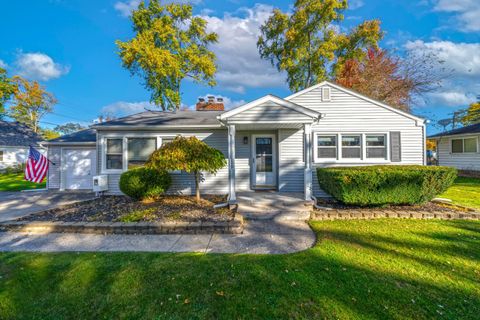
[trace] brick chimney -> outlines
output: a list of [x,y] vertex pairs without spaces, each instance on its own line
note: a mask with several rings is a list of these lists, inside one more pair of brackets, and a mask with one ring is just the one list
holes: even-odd
[[196,106],[196,111],[224,111],[224,105],[223,98],[217,98],[216,100],[214,96],[208,96],[207,99],[208,99],[206,102],[204,98],[199,98],[197,103]]

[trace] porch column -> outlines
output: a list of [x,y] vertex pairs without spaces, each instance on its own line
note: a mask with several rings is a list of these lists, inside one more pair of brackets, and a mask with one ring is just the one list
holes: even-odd
[[312,191],[312,157],[311,153],[312,149],[311,138],[312,132],[311,128],[311,124],[304,124],[304,143],[305,157],[304,180],[304,196],[306,201],[311,201]]
[[229,189],[228,204],[236,204],[235,183],[235,125],[228,125],[228,158],[229,180]]

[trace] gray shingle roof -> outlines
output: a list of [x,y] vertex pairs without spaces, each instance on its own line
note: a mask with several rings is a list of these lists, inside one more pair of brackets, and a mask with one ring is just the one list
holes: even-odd
[[96,128],[115,126],[153,126],[166,125],[170,126],[181,125],[220,125],[219,121],[215,118],[225,111],[182,111],[172,112],[150,111],[147,111],[105,122],[94,126]]
[[456,135],[467,134],[476,133],[480,133],[480,123],[476,124],[475,124],[456,129],[440,133],[433,135],[427,137],[429,138],[434,138],[438,137]]
[[9,122],[0,120],[0,146],[30,146],[28,145],[37,146],[43,139],[39,135],[33,132],[30,128],[23,124],[16,122]]
[[90,129],[86,129],[62,136],[48,141],[48,143],[68,143],[70,142],[75,143],[79,143],[96,142],[96,130],[94,129],[88,128]]

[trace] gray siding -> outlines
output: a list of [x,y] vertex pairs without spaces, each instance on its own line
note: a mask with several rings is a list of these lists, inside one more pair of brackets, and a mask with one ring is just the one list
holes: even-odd
[[[438,155],[439,165],[455,167],[455,168],[463,170],[473,170],[480,171],[480,153],[462,154],[451,154],[451,140],[457,138],[477,137],[480,142],[480,135],[470,135],[468,136],[457,136],[453,138],[447,137],[440,138],[438,142]],[[480,151],[480,146],[477,145],[477,150]]]
[[305,168],[303,149],[303,129],[300,130],[296,129],[283,129],[279,131],[279,191],[286,192],[304,192],[304,166]]
[[266,122],[283,120],[294,121],[309,121],[311,118],[303,114],[291,109],[285,107],[270,103],[265,103],[244,111],[233,116],[228,119],[229,123],[237,123],[260,122]]

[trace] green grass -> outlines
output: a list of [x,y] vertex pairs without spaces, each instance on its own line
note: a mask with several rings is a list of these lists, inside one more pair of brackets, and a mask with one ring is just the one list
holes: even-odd
[[446,192],[439,196],[439,197],[451,199],[454,204],[462,205],[468,207],[480,209],[480,179],[476,178],[458,177],[452,187],[449,188]]
[[293,318],[316,319],[477,319],[480,311],[480,222],[458,221],[383,219],[385,220],[313,222],[312,226],[318,237],[318,243],[314,248],[299,253],[284,255],[115,253],[4,253],[0,254],[0,318],[11,319],[179,319],[280,319]]
[[24,173],[0,174],[0,191],[17,191],[31,189],[38,189],[46,187],[46,182],[39,184],[30,182],[24,180]]

